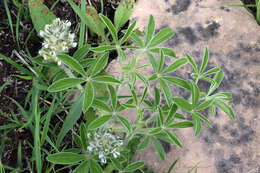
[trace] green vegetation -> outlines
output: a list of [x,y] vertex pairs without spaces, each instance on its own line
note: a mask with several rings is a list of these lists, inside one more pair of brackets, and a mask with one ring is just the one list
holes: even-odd
[[[206,47],[200,68],[192,57],[188,54],[181,58],[177,57],[172,49],[161,47],[163,43],[172,37],[175,33],[169,28],[164,28],[155,34],[155,22],[153,16],[150,16],[144,35],[144,40],[135,30],[135,20],[123,31],[122,27],[129,19],[132,12],[133,2],[122,1],[115,12],[114,21],[112,21],[102,13],[98,14],[97,10],[92,6],[85,6],[85,0],[81,0],[81,8],[71,0],[66,0],[80,19],[79,37],[77,42],[70,22],[57,19],[52,12],[39,0],[29,0],[28,4],[34,28],[32,32],[43,38],[42,48],[39,56],[33,57],[28,53],[21,54],[21,59],[27,58],[22,65],[1,54],[0,57],[20,70],[25,75],[19,77],[32,81],[32,88],[28,93],[24,103],[19,103],[12,98],[8,98],[19,107],[19,114],[13,112],[11,117],[1,110],[1,115],[8,119],[10,123],[0,127],[1,133],[6,134],[13,130],[29,130],[34,140],[27,140],[26,145],[32,150],[32,156],[25,159],[27,164],[23,164],[22,155],[23,148],[20,141],[17,150],[17,167],[13,168],[0,163],[0,171],[21,172],[26,171],[39,173],[58,172],[70,172],[111,173],[115,171],[122,172],[150,172],[152,168],[144,169],[145,161],[132,162],[132,158],[136,151],[145,149],[149,143],[153,144],[158,156],[162,160],[168,159],[160,140],[164,141],[182,148],[181,141],[175,132],[176,129],[185,128],[193,128],[195,137],[202,131],[202,123],[212,126],[210,120],[200,112],[209,108],[213,117],[217,107],[225,112],[231,119],[235,119],[234,111],[224,102],[233,100],[230,92],[216,92],[224,76],[223,71],[217,67],[206,70],[209,57],[209,51]],[[108,63],[109,55],[113,51],[117,51],[117,60],[120,64],[121,76],[117,77],[104,71]],[[188,80],[175,76],[173,72],[186,65],[192,66],[192,80]],[[171,86],[181,87],[190,93],[190,98],[176,97],[171,91]],[[131,122],[122,115],[122,111],[135,108],[136,112],[135,122]],[[86,36],[87,29],[99,38],[95,43],[87,43]],[[201,79],[211,84],[207,91],[203,93],[197,84]],[[146,76],[139,71],[148,67],[153,67],[153,74]],[[4,152],[5,145],[5,135],[1,136],[0,159]],[[145,86],[139,95],[135,88],[137,82],[143,82]],[[118,92],[120,87],[124,87],[129,91],[129,95],[119,96]],[[147,56],[150,64],[138,66],[138,61]],[[67,54],[69,48],[78,47],[72,56]],[[132,55],[127,55],[126,50],[133,50],[139,53]],[[169,58],[172,64],[164,68],[166,58]],[[148,93],[153,93],[154,101],[148,100]],[[172,171],[178,160],[172,163],[168,173]],[[148,118],[143,117],[146,111],[152,112]],[[11,18],[8,16],[10,28],[13,28]],[[4,0],[7,13],[9,13],[7,1]],[[188,172],[197,171],[197,165]],[[10,83],[6,82],[1,88],[0,91]],[[18,8],[25,4],[14,1],[18,4]],[[19,31],[19,27],[16,32],[12,30],[14,37]],[[152,82],[159,85],[151,87]],[[132,41],[131,45],[125,44]],[[167,100],[164,104],[161,100]]]

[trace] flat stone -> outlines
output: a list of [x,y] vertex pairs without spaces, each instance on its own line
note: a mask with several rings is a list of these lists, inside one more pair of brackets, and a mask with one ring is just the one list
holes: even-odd
[[[160,161],[153,147],[149,146],[145,151],[141,151],[139,159],[146,161],[148,165],[152,165],[155,173],[166,173],[172,162],[179,158],[179,161],[174,170],[175,173],[181,173],[186,172],[194,166],[197,165],[199,173],[255,173],[260,172],[260,60],[260,27],[249,13],[244,8],[238,7],[231,7],[230,4],[239,4],[237,0],[156,0],[138,0],[135,6],[132,18],[137,20],[137,27],[142,31],[147,24],[150,13],[154,16],[157,30],[161,29],[165,27],[170,27],[177,34],[171,39],[162,45],[173,49],[178,57],[184,57],[185,53],[189,53],[199,65],[201,63],[205,46],[208,46],[210,52],[209,67],[219,66],[225,72],[225,78],[217,91],[228,91],[233,93],[233,101],[229,103],[233,108],[236,115],[236,120],[232,121],[224,112],[218,109],[216,117],[209,116],[207,111],[203,112],[213,123],[213,129],[203,124],[202,132],[195,138],[193,134],[193,129],[183,129],[175,131],[183,144],[184,148],[180,149],[175,146],[170,146],[165,145],[168,150],[166,161]],[[170,75],[183,77],[188,80],[192,71],[190,65],[186,65]],[[107,69],[112,73],[120,75],[119,64],[115,60]],[[136,112],[132,110],[124,111],[123,115],[133,122],[136,116]],[[172,93],[175,96],[189,96],[182,90],[173,86]],[[136,89],[141,93],[145,85],[142,82],[138,81]],[[150,68],[145,68],[141,73],[147,75],[151,75],[154,71]],[[142,65],[149,62],[145,56],[138,63]],[[129,93],[126,88],[121,88],[119,93],[123,95]],[[203,90],[208,85],[204,83],[200,83],[199,87]],[[167,65],[174,61],[173,59],[168,59],[164,62]],[[153,99],[153,90],[150,90],[148,97]],[[160,86],[153,82],[152,87],[156,85]],[[133,54],[135,52],[130,52],[129,55]]]

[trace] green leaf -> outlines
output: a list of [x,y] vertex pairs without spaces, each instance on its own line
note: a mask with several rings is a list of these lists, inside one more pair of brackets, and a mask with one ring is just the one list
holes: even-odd
[[159,92],[158,88],[154,87],[154,92],[155,100],[155,104],[158,106],[160,103],[160,90]]
[[115,112],[117,105],[117,96],[116,91],[114,87],[110,85],[108,85],[108,88],[110,96],[113,109]]
[[205,116],[198,112],[194,112],[193,114],[194,114],[198,117],[203,121],[206,123],[208,123],[206,124],[210,127],[212,127],[212,124]]
[[133,10],[133,8],[132,4],[129,3],[125,1],[121,1],[117,8],[115,12],[114,18],[114,22],[115,26],[117,29],[118,31],[120,27],[121,27],[129,20]]
[[154,17],[151,15],[150,14],[148,25],[146,30],[145,41],[145,46],[147,46],[150,42],[153,36],[155,29],[155,24]]
[[147,52],[147,55],[151,64],[153,68],[154,72],[157,72],[157,70],[158,66],[157,68],[157,63],[154,57],[151,53]]
[[198,69],[196,64],[192,57],[188,54],[185,54],[194,71],[196,73],[198,73]]
[[149,135],[154,135],[160,133],[162,131],[162,127],[158,127],[154,128],[149,131]]
[[146,136],[141,142],[138,146],[137,149],[138,150],[144,150],[148,145],[150,140],[150,136]]
[[112,112],[112,111],[108,104],[100,100],[96,99],[95,98],[92,104],[92,106],[93,106],[99,109],[103,110],[107,112]]
[[64,90],[75,86],[83,82],[85,82],[85,80],[84,79],[76,78],[64,78],[66,79],[61,79],[55,82],[50,86],[49,85],[48,91],[51,92],[56,92]]
[[152,142],[155,148],[155,149],[157,152],[161,160],[165,160],[165,158],[166,154],[162,145],[156,138],[152,137],[151,140],[152,138]]
[[196,136],[200,133],[201,129],[201,125],[202,127],[201,122],[198,116],[196,115],[198,114],[192,113],[192,117],[194,126],[193,125],[194,129],[194,135]]
[[203,102],[198,106],[194,108],[196,111],[202,110],[212,105],[212,104],[214,100],[212,99],[208,100],[207,100]]
[[82,48],[77,49],[77,51],[73,54],[73,58],[77,60],[78,60],[82,59],[86,57],[89,51],[91,46],[89,45],[91,44],[86,44],[81,47]]
[[134,89],[133,90],[129,84],[129,87],[131,91],[131,93],[133,97],[135,104],[138,105],[138,102],[137,95]]
[[84,113],[90,108],[94,100],[95,93],[93,85],[90,81],[86,84],[84,95],[83,110]]
[[139,104],[140,106],[142,104],[146,96],[148,91],[148,87],[147,86],[144,90],[141,98]]
[[105,26],[103,22],[101,20],[96,10],[93,6],[87,6],[86,9],[86,13],[83,12],[73,1],[74,0],[68,0],[68,2],[73,9],[74,11],[87,26],[90,30],[103,38],[105,37]]
[[152,39],[149,45],[149,47],[153,47],[158,45],[170,39],[174,34],[174,33],[171,28],[165,28],[161,30],[152,38]]
[[228,92],[220,92],[222,93],[217,93],[212,96],[213,97],[216,99],[222,99],[223,100],[232,101],[232,93]]
[[100,165],[95,161],[91,159],[90,161],[89,159],[89,163],[90,173],[103,173],[103,171]]
[[172,58],[177,58],[176,54],[175,53],[172,49],[168,48],[153,48],[149,50],[154,53],[158,53],[158,55],[161,49],[162,49],[165,55],[165,56],[174,57]]
[[103,46],[99,46],[97,47],[91,48],[91,51],[98,52],[102,52],[110,50],[116,49],[116,46],[112,45],[101,45]]
[[61,142],[69,130],[73,128],[77,121],[80,117],[82,112],[83,102],[83,95],[81,95],[72,105],[70,109],[68,114],[67,115],[62,127],[58,135],[56,143],[56,146],[59,147]]
[[164,56],[164,52],[161,50],[160,50],[158,62],[157,61],[158,66],[157,71],[155,72],[160,73],[161,69],[162,70],[164,63],[165,57]]
[[58,58],[66,65],[71,69],[74,71],[75,71],[85,77],[86,77],[86,73],[84,69],[79,62],[73,59],[73,57],[68,56],[70,55],[60,54],[62,55],[57,55]]
[[185,58],[181,58],[177,60],[167,67],[162,73],[163,74],[170,73],[168,72],[173,72],[183,65],[187,63],[187,59]]
[[127,40],[131,35],[136,24],[136,20],[133,21],[133,22],[128,28],[126,32],[120,41],[120,45],[121,45],[127,41]]
[[159,126],[163,126],[164,124],[164,117],[163,112],[160,106],[158,106],[158,110],[159,114],[158,121]]
[[203,72],[203,76],[206,76],[217,72],[221,70],[220,69],[219,67],[213,67],[215,68],[211,68],[211,69],[204,73]]
[[56,164],[74,164],[86,159],[85,155],[78,154],[70,152],[61,152],[59,153],[53,154],[48,156],[47,159],[50,162]]
[[232,109],[230,108],[232,107],[230,107],[225,103],[219,100],[214,100],[214,104],[221,109],[227,114],[231,117],[231,119],[235,120],[233,119],[235,119],[235,115]]
[[75,169],[73,173],[85,173],[89,171],[89,165],[88,161],[85,161],[83,162]]
[[119,160],[112,157],[110,159],[112,163],[112,164],[114,167],[115,168],[118,170],[122,170],[122,162],[121,164]]
[[182,98],[173,98],[173,100],[178,106],[179,107],[184,110],[188,112],[191,112],[192,110],[192,105],[186,100]]
[[112,118],[112,115],[105,115],[103,116],[98,118],[91,122],[88,127],[90,129],[88,130],[93,130],[100,127],[101,126],[107,122]]
[[108,61],[109,55],[110,54],[106,53],[98,57],[97,61],[95,61],[97,62],[93,64],[93,67],[91,71],[91,76],[94,76],[101,72],[105,67],[106,66]]
[[132,163],[128,165],[126,166],[128,167],[124,168],[125,173],[126,172],[132,172],[142,167],[143,165],[144,167],[144,162],[140,161]]
[[173,123],[167,126],[167,128],[186,128],[193,127],[193,123],[189,121],[183,121],[181,122]]
[[178,159],[177,159],[171,164],[170,168],[169,168],[167,173],[172,173],[173,168],[174,168],[178,161]]
[[224,76],[224,73],[221,69],[220,71],[216,73],[216,76],[215,74],[213,81],[214,79],[215,83],[212,83],[209,90],[207,95],[209,95],[217,89],[222,81],[222,80]]
[[120,84],[121,82],[113,77],[112,76],[104,75],[99,75],[101,76],[97,76],[91,79],[94,80],[92,81],[98,82],[112,84],[110,83],[115,84]]
[[29,5],[30,14],[34,27],[39,34],[40,30],[44,30],[45,25],[52,23],[53,21],[56,17],[48,8],[48,7],[43,4],[42,1],[38,0],[29,0],[28,6]]
[[178,111],[178,106],[176,104],[172,104],[170,108],[170,111],[168,113],[167,118],[165,122],[165,124],[168,124],[174,121],[176,115],[177,109]]
[[134,32],[133,31],[130,37],[133,41],[135,43],[136,43],[141,47],[143,47],[143,43],[141,38],[140,38],[139,34],[138,34]]
[[99,15],[107,27],[112,36],[113,40],[117,45],[118,43],[117,30],[113,24],[110,20],[110,19],[103,15],[104,14],[99,14]]
[[177,77],[165,76],[162,77],[162,78],[172,83],[173,84],[188,90],[189,90],[190,92],[191,88],[188,82],[187,81]]
[[214,106],[212,104],[210,107],[210,111],[213,117],[215,116],[216,112],[216,110]]
[[82,148],[83,146],[82,141],[79,135],[75,134],[72,134],[73,140],[78,147]]
[[117,118],[127,131],[129,134],[132,130],[132,127],[129,121],[123,117],[119,115],[116,115]]
[[161,87],[165,96],[166,100],[168,105],[170,105],[172,101],[171,102],[172,95],[171,91],[169,87],[164,80],[163,80],[159,78],[158,80]]
[[202,64],[199,71],[200,74],[203,73],[203,72],[205,69],[207,65],[209,56],[208,48],[206,46],[203,59]]
[[176,134],[167,130],[165,130],[165,132],[172,141],[174,143],[175,143],[178,147],[183,148],[183,147],[179,139]]
[[192,106],[194,107],[198,104],[200,97],[200,92],[198,87],[197,84],[196,84],[192,81],[191,80],[191,85],[192,99]]

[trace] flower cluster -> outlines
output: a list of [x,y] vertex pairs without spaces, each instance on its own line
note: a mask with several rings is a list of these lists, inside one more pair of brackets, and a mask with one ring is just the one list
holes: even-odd
[[117,158],[120,154],[121,146],[123,145],[123,141],[120,138],[120,137],[113,134],[112,133],[110,129],[98,129],[98,130],[92,133],[88,133],[87,136],[89,141],[89,145],[87,148],[88,152],[89,152],[94,155],[98,155],[98,156],[102,163],[106,163],[107,158],[113,156],[111,157]]
[[74,33],[70,33],[70,30],[71,22],[67,21],[62,21],[58,18],[56,18],[53,22],[52,24],[49,24],[45,26],[44,30],[40,30],[40,35],[43,39],[44,37],[44,42],[42,44],[42,48],[39,52],[40,56],[41,54],[45,60],[52,60],[56,62],[60,65],[61,61],[58,59],[56,55],[68,52],[69,48],[74,47],[76,47],[77,43],[75,42],[74,41],[75,35]]

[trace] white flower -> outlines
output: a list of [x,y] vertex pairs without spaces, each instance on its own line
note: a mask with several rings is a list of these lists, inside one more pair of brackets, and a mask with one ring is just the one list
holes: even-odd
[[60,66],[62,62],[57,58],[57,55],[60,54],[67,53],[69,49],[69,48],[76,47],[78,43],[74,42],[75,37],[75,33],[70,33],[70,29],[71,23],[70,21],[62,21],[58,18],[56,18],[52,23],[52,24],[45,25],[44,30],[40,31],[39,35],[44,38],[44,42],[42,44],[42,48],[39,52],[39,54],[43,56],[45,60],[52,60],[58,63]]
[[88,133],[87,135],[89,143],[89,146],[87,147],[87,151],[91,154],[98,156],[98,157],[102,163],[106,163],[107,158],[111,157],[116,158],[118,158],[120,155],[121,147],[123,144],[122,140],[119,137],[112,133],[113,132],[109,129],[98,129],[98,130],[92,133]]

